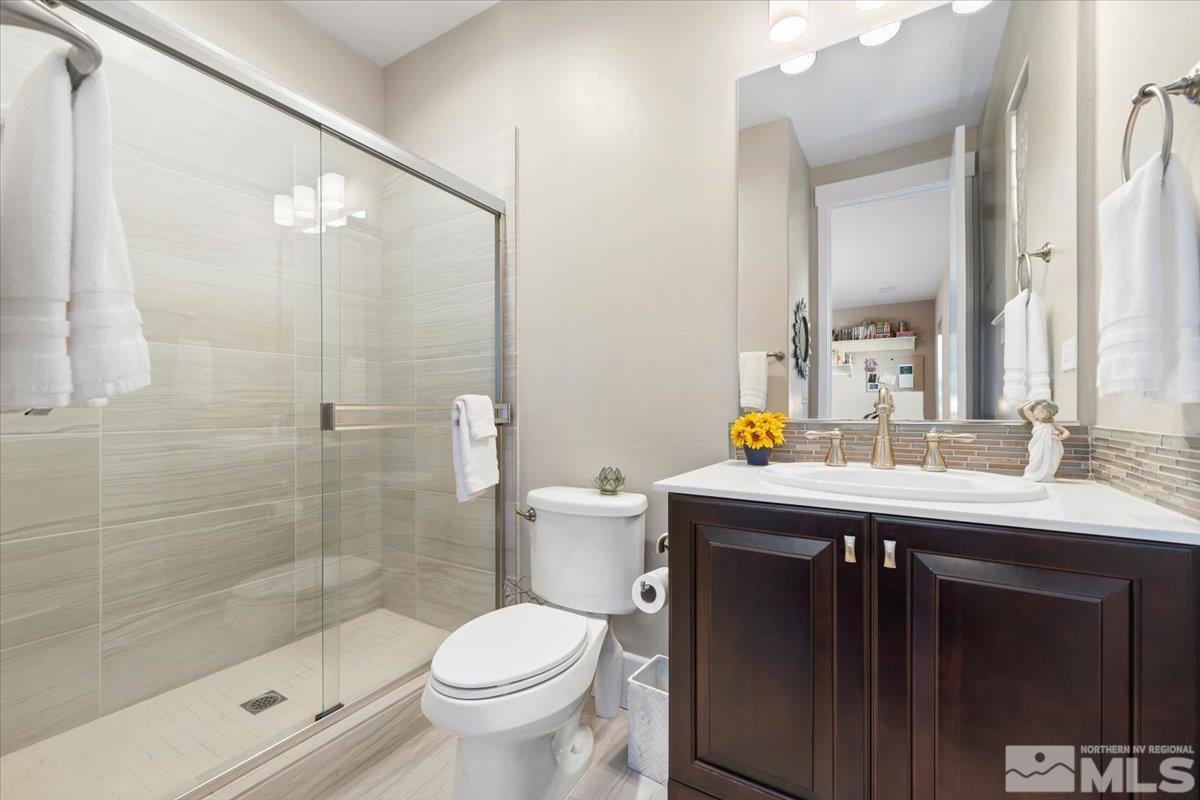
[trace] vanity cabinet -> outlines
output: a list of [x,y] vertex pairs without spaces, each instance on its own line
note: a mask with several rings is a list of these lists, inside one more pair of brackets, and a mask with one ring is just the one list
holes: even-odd
[[[671,796],[729,798],[871,798],[875,800],[981,799],[1004,798],[1007,745],[1199,745],[1197,550],[1189,546],[840,512],[672,494],[670,504],[671,632],[672,678],[670,752]],[[1142,778],[1158,775],[1155,757],[1142,756]]]
[[728,800],[770,797],[830,798],[865,793],[867,757],[866,589],[858,554],[868,532],[868,518],[861,514],[816,511],[673,495],[670,501],[671,638],[672,676],[670,715],[670,772],[674,797],[689,797],[686,786]]

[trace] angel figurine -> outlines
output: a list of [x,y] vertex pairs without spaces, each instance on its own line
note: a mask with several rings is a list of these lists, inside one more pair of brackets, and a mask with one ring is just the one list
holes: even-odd
[[1021,406],[1018,410],[1019,415],[1032,424],[1032,435],[1028,446],[1029,462],[1022,477],[1037,482],[1055,482],[1054,476],[1064,454],[1064,447],[1062,442],[1070,436],[1069,431],[1053,419],[1059,411],[1057,404],[1047,399],[1034,399]]

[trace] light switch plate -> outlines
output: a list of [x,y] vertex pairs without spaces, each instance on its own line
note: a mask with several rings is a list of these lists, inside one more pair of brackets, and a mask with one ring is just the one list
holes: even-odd
[[1062,371],[1073,371],[1077,369],[1078,363],[1078,351],[1077,353],[1078,342],[1077,337],[1073,337],[1063,342],[1061,346],[1061,354],[1060,358]]

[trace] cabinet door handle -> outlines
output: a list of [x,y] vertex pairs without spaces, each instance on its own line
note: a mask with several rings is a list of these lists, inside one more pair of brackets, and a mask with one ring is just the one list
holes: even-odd
[[895,553],[896,551],[896,542],[893,540],[888,540],[884,539],[884,557],[883,564],[884,568],[895,569],[896,565]]
[[844,561],[847,563],[856,563],[856,537],[852,535],[844,535]]

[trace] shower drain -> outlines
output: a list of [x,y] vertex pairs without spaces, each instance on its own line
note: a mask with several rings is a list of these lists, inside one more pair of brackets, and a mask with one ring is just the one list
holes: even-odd
[[245,702],[241,703],[240,706],[251,714],[257,714],[278,704],[286,700],[287,698],[275,690],[270,690]]

